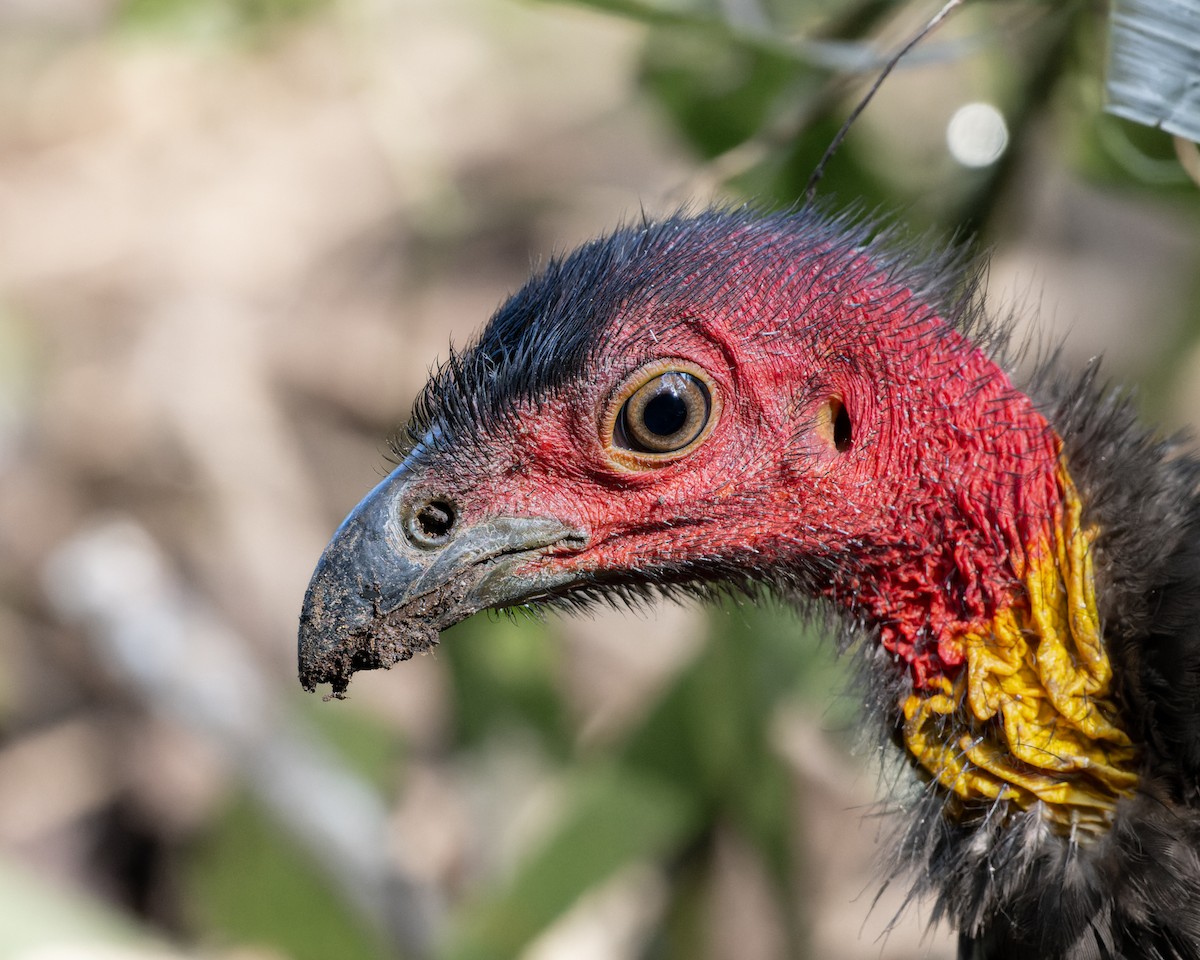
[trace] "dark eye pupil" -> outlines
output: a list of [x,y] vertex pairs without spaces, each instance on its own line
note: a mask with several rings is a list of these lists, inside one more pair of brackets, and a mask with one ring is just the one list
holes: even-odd
[[685,399],[668,386],[646,403],[643,413],[643,421],[646,428],[651,432],[659,436],[666,437],[673,435],[683,428],[688,418],[688,407]]

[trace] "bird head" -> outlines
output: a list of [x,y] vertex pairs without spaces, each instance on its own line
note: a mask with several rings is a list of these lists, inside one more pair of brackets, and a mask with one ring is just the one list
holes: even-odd
[[480,609],[680,587],[771,585],[786,591],[826,596],[880,632],[921,685],[962,662],[945,633],[946,624],[984,615],[1017,587],[1011,554],[1027,545],[1022,518],[1029,504],[1053,493],[1057,440],[1030,402],[964,333],[947,266],[891,249],[868,228],[805,212],[771,217],[715,212],[628,227],[552,262],[498,310],[473,347],[442,365],[417,402],[400,465],[349,516],[321,559],[301,615],[301,677],[307,688],[328,680],[339,693],[355,669],[390,665],[435,642],[438,631]]

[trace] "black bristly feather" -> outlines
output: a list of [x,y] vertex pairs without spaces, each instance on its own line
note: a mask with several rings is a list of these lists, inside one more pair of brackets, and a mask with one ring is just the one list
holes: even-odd
[[[914,896],[932,896],[935,917],[948,917],[960,932],[960,956],[977,960],[1024,957],[1046,960],[1200,959],[1200,528],[1200,465],[1179,439],[1159,439],[1139,424],[1128,396],[1101,385],[1094,365],[1079,378],[1061,375],[1052,356],[1024,386],[1063,440],[1065,456],[1086,504],[1086,521],[1102,531],[1095,548],[1098,602],[1127,729],[1140,746],[1141,788],[1118,806],[1115,826],[1104,836],[1079,843],[1050,829],[1036,808],[1022,814],[998,807],[957,822],[943,815],[944,795],[928,784],[915,787],[893,865],[917,873]],[[421,396],[408,432],[414,441],[438,437],[469,448],[471,438],[509,428],[511,411],[585,377],[610,324],[687,278],[686,298],[717,298],[736,265],[763,243],[785,251],[799,270],[822,248],[843,250],[847,261],[865,252],[894,281],[1006,364],[1007,326],[987,320],[970,260],[953,249],[937,254],[898,241],[892,232],[861,216],[834,217],[808,206],[795,212],[714,211],[631,225],[553,261],[495,313],[477,343],[442,366]],[[770,569],[750,557],[743,563],[699,557],[644,582],[597,583],[557,602],[572,606],[599,600],[635,602],[644,595],[689,590],[705,595],[716,580],[752,595],[765,585],[790,598],[822,578],[820,569]],[[896,702],[908,681],[850,615],[841,624],[846,637],[858,637],[867,703],[889,736],[896,736]]]

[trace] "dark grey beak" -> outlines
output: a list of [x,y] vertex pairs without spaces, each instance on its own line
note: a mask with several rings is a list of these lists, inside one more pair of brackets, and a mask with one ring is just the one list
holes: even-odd
[[436,644],[439,632],[481,609],[509,606],[541,598],[575,578],[575,574],[519,571],[540,552],[555,546],[583,546],[586,534],[554,518],[492,517],[469,526],[459,520],[453,496],[429,496],[427,483],[414,489],[422,474],[417,450],[362,500],[341,525],[321,557],[308,588],[301,613],[298,646],[300,682],[310,692],[321,682],[332,683],[334,696],[342,694],[355,670],[386,668]]

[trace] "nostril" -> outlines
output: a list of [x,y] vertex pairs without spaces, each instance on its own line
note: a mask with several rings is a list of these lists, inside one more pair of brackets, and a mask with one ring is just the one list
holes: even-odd
[[410,540],[418,546],[429,548],[442,546],[450,539],[457,519],[454,505],[448,500],[441,498],[429,498],[431,499],[414,502],[407,512],[405,524],[407,534]]

